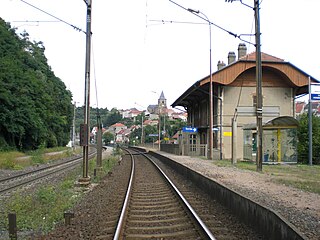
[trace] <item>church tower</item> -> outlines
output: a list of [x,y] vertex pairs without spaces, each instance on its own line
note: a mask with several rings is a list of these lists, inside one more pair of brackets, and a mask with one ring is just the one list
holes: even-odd
[[163,91],[162,91],[160,96],[158,100],[158,108],[167,108],[167,101],[164,95]]

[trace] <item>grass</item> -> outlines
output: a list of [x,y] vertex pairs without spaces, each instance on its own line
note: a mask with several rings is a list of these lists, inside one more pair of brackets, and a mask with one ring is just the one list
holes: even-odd
[[0,169],[4,169],[17,170],[23,169],[29,166],[46,163],[63,158],[69,157],[76,153],[72,149],[64,147],[57,147],[59,148],[41,149],[24,153],[16,151],[10,151],[0,152]]
[[9,152],[0,152],[0,169],[17,169],[18,161],[17,159],[21,158],[25,156],[26,155],[22,153],[17,151],[11,151]]
[[[263,165],[262,170],[262,174],[268,174],[273,182],[284,184],[290,186],[306,191],[315,193],[320,194],[320,166],[316,165],[311,166],[307,165],[297,164],[283,164],[279,165]],[[250,170],[251,171],[256,171],[256,164],[252,162],[238,162],[234,165],[232,165],[231,161],[223,160],[221,161],[214,161],[214,164],[220,167],[236,167],[240,169]]]
[[[22,192],[18,192],[8,199],[7,199],[6,204],[1,205],[0,218],[0,230],[6,230],[8,225],[8,218],[7,220],[8,213],[16,213],[17,219],[17,227],[19,231],[28,231],[45,233],[49,231],[59,222],[63,222],[63,212],[70,210],[81,197],[83,193],[83,189],[76,188],[75,183],[81,174],[81,168],[78,168],[77,170],[70,174],[58,184],[50,184],[42,186],[33,193],[27,195]],[[109,172],[117,161],[117,156],[111,156],[103,160],[103,165],[100,177],[93,180],[98,183],[100,179]],[[89,175],[93,174],[93,170],[95,167],[95,160],[91,160],[89,166]]]

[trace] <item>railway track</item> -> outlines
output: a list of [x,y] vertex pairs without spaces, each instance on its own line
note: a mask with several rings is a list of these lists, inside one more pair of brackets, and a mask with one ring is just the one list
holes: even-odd
[[[82,157],[76,157],[65,161],[60,161],[54,164],[45,165],[35,169],[0,179],[0,197],[8,195],[11,192],[20,188],[25,188],[52,176],[52,175],[60,173],[79,165],[82,161]],[[91,153],[90,158],[94,157],[95,153]]]
[[131,154],[133,161],[130,183],[118,225],[116,231],[114,239],[206,239],[215,239],[211,233],[204,224],[171,181],[157,165],[144,155],[139,155]]
[[[61,225],[45,237],[45,239],[170,239],[238,239],[264,239],[260,234],[255,232],[251,227],[244,224],[229,211],[197,188],[191,182],[157,159],[146,154],[142,154],[127,150],[131,152],[123,155],[122,159],[97,187],[77,206],[73,208],[74,216],[70,225]],[[166,173],[166,178],[160,175]]]
[[232,239],[236,240],[245,239],[266,239],[262,234],[255,231],[252,226],[249,226],[243,223],[243,221],[237,217],[228,209],[223,206],[216,200],[211,197],[205,192],[198,187],[191,181],[182,176],[159,160],[153,157],[151,157],[164,171],[171,180],[178,185],[180,191],[197,213],[206,225],[211,232],[212,232],[216,239],[222,239],[220,240],[228,239],[228,240]]

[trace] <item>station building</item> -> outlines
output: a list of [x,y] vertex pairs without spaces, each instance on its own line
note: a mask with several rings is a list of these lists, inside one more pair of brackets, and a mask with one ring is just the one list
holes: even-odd
[[[212,73],[213,91],[213,145],[214,159],[231,159],[232,151],[236,151],[236,159],[254,159],[256,136],[256,115],[255,111],[256,103],[256,52],[248,54],[246,45],[241,43],[238,47],[238,59],[234,51],[228,53],[228,65],[219,60],[217,71]],[[265,53],[261,53],[262,64],[263,132],[263,147],[264,161],[274,162],[287,161],[296,161],[296,147],[297,143],[296,132],[298,124],[295,111],[295,98],[308,93],[309,80],[313,82],[319,82],[294,65],[279,58]],[[208,156],[210,105],[209,96],[210,74],[197,81],[191,86],[173,103],[171,107],[182,106],[188,111],[188,126],[198,129],[193,133],[180,133],[180,149],[178,154]]]

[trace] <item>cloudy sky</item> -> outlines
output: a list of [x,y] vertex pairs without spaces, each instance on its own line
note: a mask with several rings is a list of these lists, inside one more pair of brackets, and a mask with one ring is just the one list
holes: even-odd
[[[192,84],[210,73],[209,60],[209,27],[205,21],[168,0],[92,0],[92,37],[91,90],[90,106],[124,109],[134,107],[141,109],[145,108],[150,104],[156,104],[162,90],[170,106]],[[83,0],[1,0],[0,16],[19,32],[26,30],[32,40],[43,42],[46,49],[45,53],[54,72],[72,92],[77,105],[82,105],[84,101],[85,71],[85,33],[77,30],[71,26],[86,30],[86,5]],[[319,14],[320,0],[261,0],[261,50],[291,63],[316,79],[320,80]],[[213,23],[236,34],[244,34],[243,39],[254,44],[255,38],[249,34],[254,34],[254,11],[238,2],[228,3],[223,0],[176,0],[175,2],[185,8],[200,10]],[[237,47],[241,40],[232,36],[219,28],[212,26],[211,42],[212,46],[212,68],[215,72],[218,60],[227,61],[227,55],[229,51],[237,52]],[[255,51],[253,44],[246,44],[249,53]],[[249,5],[253,5],[254,0],[242,0]]]

